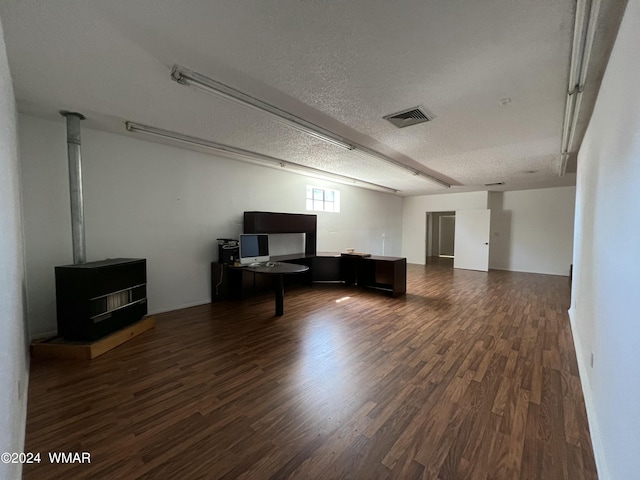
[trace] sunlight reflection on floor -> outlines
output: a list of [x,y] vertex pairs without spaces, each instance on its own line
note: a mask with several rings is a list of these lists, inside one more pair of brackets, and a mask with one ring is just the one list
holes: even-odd
[[[301,340],[301,347],[295,379],[295,387],[298,392],[298,411],[304,411],[306,417],[310,416],[318,420],[335,414],[344,409],[345,405],[357,400],[361,392],[350,362],[353,356],[352,347],[352,338],[342,322],[335,318],[324,316],[320,318],[314,318],[308,325]],[[345,297],[338,300],[343,301],[351,297]]]

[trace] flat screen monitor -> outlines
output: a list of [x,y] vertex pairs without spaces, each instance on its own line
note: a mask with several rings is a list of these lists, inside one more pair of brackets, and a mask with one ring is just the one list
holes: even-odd
[[245,265],[250,264],[268,262],[269,260],[269,243],[267,234],[240,234],[239,249],[240,263]]

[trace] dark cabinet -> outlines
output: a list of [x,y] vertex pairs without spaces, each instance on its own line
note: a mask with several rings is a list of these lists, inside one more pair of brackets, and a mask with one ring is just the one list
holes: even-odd
[[355,263],[356,277],[356,281],[359,286],[371,287],[389,291],[395,297],[400,295],[406,292],[406,258],[371,256],[373,257],[359,258]]
[[320,255],[311,259],[310,270],[311,268],[311,278],[313,282],[329,282],[344,281],[343,260],[340,256],[320,256]]
[[57,324],[59,336],[69,340],[92,341],[100,338],[141,319],[147,312],[146,259],[127,259],[119,258],[81,264],[55,267]]
[[305,254],[315,254],[317,242],[317,216],[312,214],[302,214],[284,213],[253,211],[244,212],[244,233],[263,233],[270,234],[301,233],[305,233]]
[[257,275],[253,272],[240,267],[236,267],[220,263],[211,262],[211,296],[212,302],[227,299],[240,300],[251,296],[256,293],[266,291],[272,291],[274,286],[273,278],[267,275]]

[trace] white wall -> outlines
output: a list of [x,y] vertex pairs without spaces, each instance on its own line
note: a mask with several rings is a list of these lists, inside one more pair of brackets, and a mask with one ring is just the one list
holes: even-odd
[[[217,238],[236,238],[242,232],[243,212],[247,210],[305,213],[306,184],[326,186],[341,190],[341,213],[318,213],[318,251],[339,251],[349,247],[381,255],[383,234],[386,255],[400,255],[402,198],[396,196],[328,182],[201,153],[149,142],[126,136],[97,131],[82,127],[82,145],[87,261],[112,257],[142,257],[147,259],[149,312],[165,311],[210,301],[210,262],[217,260]],[[25,240],[28,286],[29,321],[32,335],[39,336],[56,331],[54,266],[72,263],[71,235],[65,122],[63,118],[58,122],[22,115],[19,119],[25,222]]]
[[[593,115],[580,151],[577,183],[573,291],[571,319],[585,397],[601,480],[638,478],[640,470],[640,340],[640,96],[637,91],[640,80],[640,63],[637,58],[640,41],[640,0],[630,0],[601,87]],[[594,365],[590,367],[591,352],[594,356]]]
[[489,205],[491,216],[490,269],[561,275],[569,275],[570,266],[573,262],[573,227],[575,196],[575,187],[556,188],[503,192],[490,192],[489,197]]
[[404,198],[403,215],[402,253],[409,263],[425,264],[425,250],[426,212],[440,212],[491,208],[490,268],[548,274],[568,275],[572,259],[573,220],[575,192],[575,187],[503,192],[478,192],[445,194],[409,197]]
[[[15,102],[7,59],[2,26],[0,22],[0,333],[0,452],[22,452],[24,444],[24,433],[26,414],[28,375],[28,347],[26,343],[25,324],[25,303],[24,299],[25,279],[22,239],[22,221],[21,214]],[[10,464],[0,463],[0,479],[16,479],[21,477],[21,468],[19,464]]]
[[404,197],[402,216],[402,255],[407,257],[407,263],[425,264],[426,250],[425,240],[426,228],[426,212],[435,212],[452,211],[466,209],[487,209],[487,192],[471,192],[467,193],[443,194],[408,197]]

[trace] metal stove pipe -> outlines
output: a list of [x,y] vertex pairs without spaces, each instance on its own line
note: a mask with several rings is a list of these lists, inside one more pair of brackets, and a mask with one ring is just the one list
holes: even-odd
[[61,111],[60,114],[66,117],[69,173],[71,215],[72,233],[73,259],[74,264],[82,264],[86,262],[85,234],[84,221],[84,214],[82,180],[81,146],[80,133],[80,121],[86,119],[82,114],[75,112]]

